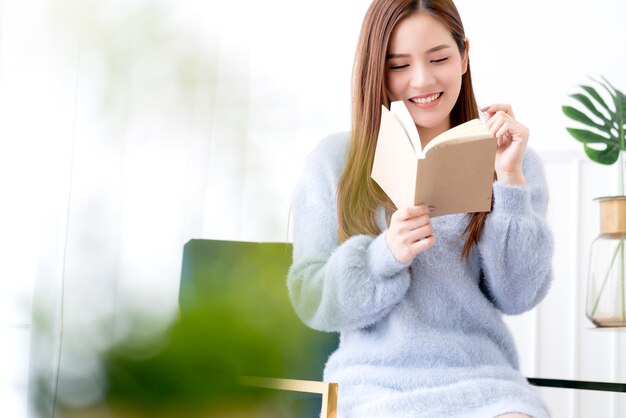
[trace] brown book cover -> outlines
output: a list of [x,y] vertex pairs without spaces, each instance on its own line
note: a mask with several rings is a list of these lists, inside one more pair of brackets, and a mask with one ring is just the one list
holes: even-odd
[[383,105],[380,128],[371,176],[389,197],[398,208],[423,204],[434,207],[431,217],[460,213],[477,212],[487,212],[491,210],[492,188],[496,148],[496,141],[482,121],[477,118],[450,129],[431,140],[423,150],[414,122],[402,101],[391,103],[391,112]]

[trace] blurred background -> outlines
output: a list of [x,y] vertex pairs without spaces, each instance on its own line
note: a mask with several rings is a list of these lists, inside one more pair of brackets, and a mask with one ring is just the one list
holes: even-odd
[[[131,309],[151,318],[156,333],[176,316],[183,244],[192,238],[267,241],[289,241],[289,208],[291,193],[307,153],[327,134],[350,129],[350,79],[357,37],[369,0],[307,2],[296,0],[239,1],[165,0],[0,0],[0,395],[0,416],[15,418],[36,417],[27,400],[37,375],[47,374],[52,385],[60,373],[99,376],[98,363],[88,359],[78,363],[68,358],[68,341],[85,341],[102,350],[127,336],[130,326],[126,313]],[[602,74],[623,92],[626,88],[626,49],[622,43],[626,4],[618,0],[578,1],[531,1],[456,0],[470,41],[470,60],[479,105],[500,102],[512,103],[518,119],[531,128],[530,144],[544,159],[552,197],[549,216],[556,238],[555,282],[548,298],[535,311],[508,319],[518,342],[524,375],[531,376],[626,382],[626,338],[622,332],[595,330],[583,314],[589,244],[599,231],[594,197],[617,194],[616,167],[600,167],[588,161],[579,145],[564,130],[571,124],[560,111],[578,85]],[[556,417],[626,416],[625,395],[541,389]],[[104,388],[95,384],[78,397],[84,404],[99,398]],[[96,325],[106,319],[106,332]]]

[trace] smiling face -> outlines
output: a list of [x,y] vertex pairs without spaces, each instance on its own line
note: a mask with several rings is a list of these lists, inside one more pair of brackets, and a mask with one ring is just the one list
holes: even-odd
[[408,109],[418,129],[423,146],[435,136],[450,128],[450,113],[456,102],[461,88],[462,76],[467,70],[468,56],[468,45],[466,40],[465,53],[462,55],[450,32],[443,24],[430,14],[421,12],[411,15],[399,22],[392,32],[387,52],[385,67],[385,81],[388,98],[392,101],[403,100]]

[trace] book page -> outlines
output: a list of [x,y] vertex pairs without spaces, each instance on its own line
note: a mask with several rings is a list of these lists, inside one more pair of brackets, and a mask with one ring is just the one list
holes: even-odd
[[390,113],[399,121],[412,144],[416,154],[418,156],[422,155],[422,149],[420,137],[417,129],[410,113],[403,101],[396,101],[390,103]]
[[406,134],[405,130],[395,116],[383,105],[381,109],[381,121],[374,158],[371,176],[398,208],[406,207],[413,205],[418,160],[413,147]]
[[494,138],[488,129],[485,123],[478,119],[474,119],[459,125],[444,132],[433,139],[427,144],[423,151],[424,155],[431,149],[443,143],[447,143],[450,144],[455,143],[476,141],[481,139]]

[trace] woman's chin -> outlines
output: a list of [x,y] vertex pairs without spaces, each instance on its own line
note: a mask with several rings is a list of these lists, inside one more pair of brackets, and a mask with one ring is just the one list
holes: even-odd
[[446,119],[429,120],[417,119],[419,120],[414,120],[418,129],[423,130],[431,131],[435,130],[443,132],[449,128],[449,118],[444,118]]

